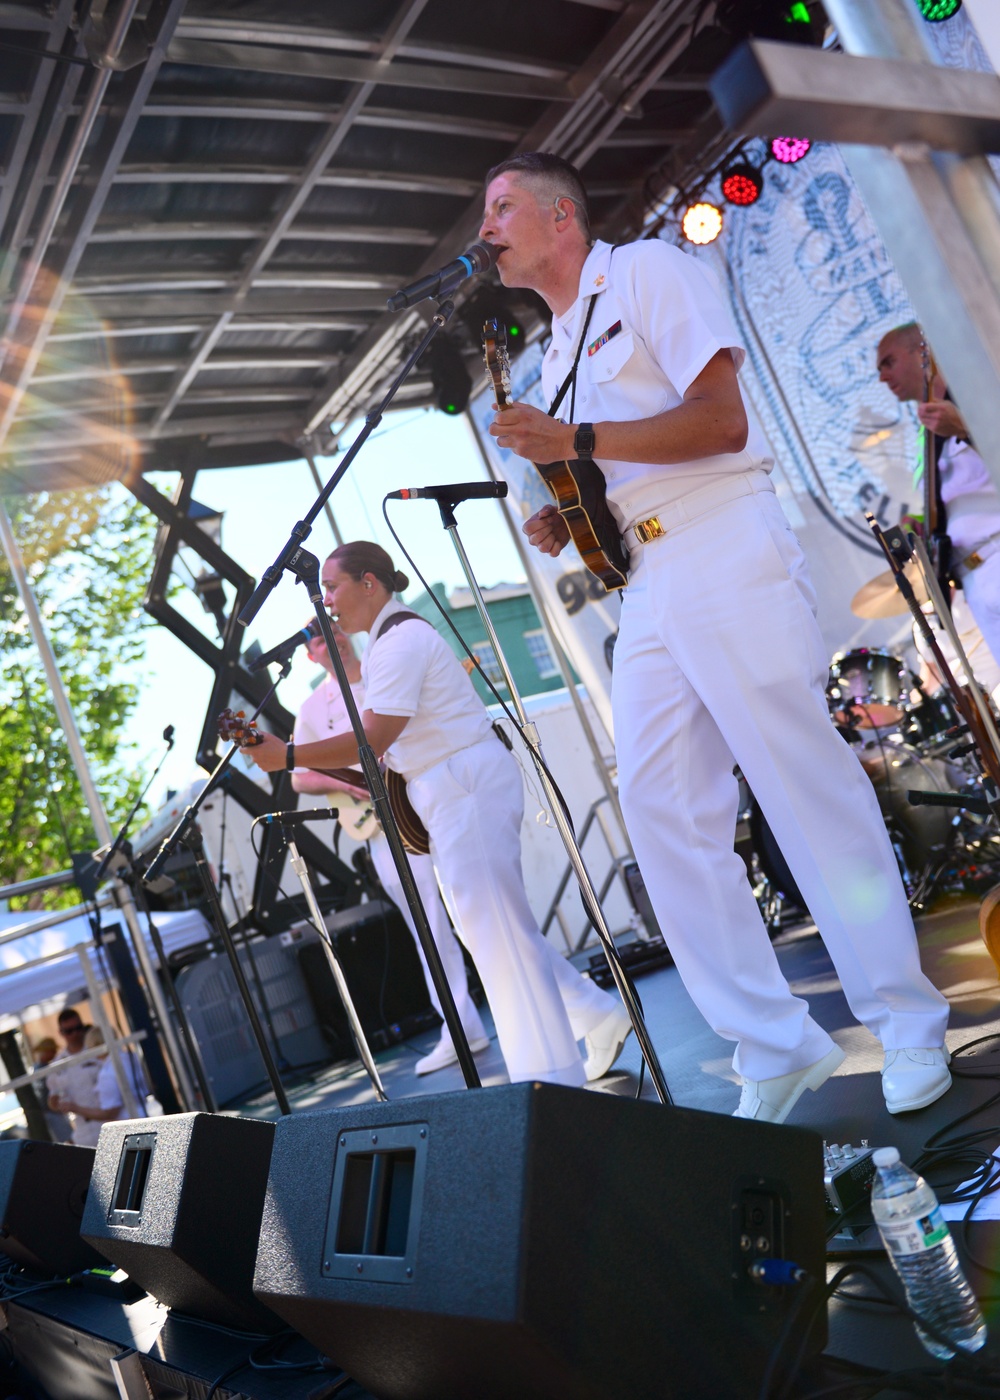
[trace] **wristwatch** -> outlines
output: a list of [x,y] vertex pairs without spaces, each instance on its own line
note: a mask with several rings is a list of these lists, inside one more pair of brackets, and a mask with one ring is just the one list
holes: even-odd
[[295,748],[294,742],[287,742],[286,747],[285,769],[288,771],[293,771],[296,765],[294,752]]
[[577,458],[584,459],[592,459],[596,443],[594,429],[592,423],[581,423],[578,427],[574,437],[573,447]]

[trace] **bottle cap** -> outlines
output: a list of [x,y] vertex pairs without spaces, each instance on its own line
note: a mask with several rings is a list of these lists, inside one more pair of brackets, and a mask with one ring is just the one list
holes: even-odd
[[873,1154],[873,1161],[876,1167],[887,1167],[895,1164],[900,1161],[900,1155],[899,1150],[895,1147],[885,1147],[876,1150]]

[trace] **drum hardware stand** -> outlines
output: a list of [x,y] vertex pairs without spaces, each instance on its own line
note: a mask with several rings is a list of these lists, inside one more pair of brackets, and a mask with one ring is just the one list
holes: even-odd
[[357,741],[360,766],[378,819],[386,838],[427,964],[467,1087],[480,1088],[481,1082],[424,909],[388,799],[385,783],[375,753],[367,739],[323,601],[319,559],[303,548],[316,519],[387,409],[396,393],[438,332],[447,324],[455,310],[453,301],[441,300],[424,335],[412,349],[378,405],[366,415],[364,425],[304,518],[296,523],[276,560],[264,571],[259,584],[236,620],[241,627],[249,626],[287,569],[306,587],[343,696],[351,729]]
[[[907,538],[899,525],[883,533],[872,513],[866,512],[865,517],[888,561],[896,582],[934,657],[935,665],[951,694],[978,752],[982,768],[981,780],[983,792],[980,799],[960,793],[909,793],[908,798],[915,805],[948,805],[991,814],[1000,826],[1000,741],[995,724],[973,675],[922,540],[918,537]],[[959,658],[969,684],[967,689],[959,685],[942,652],[928,617],[923,613],[904,570],[907,562],[913,557],[917,558],[929,596]]]
[[[280,819],[294,814],[278,813],[256,818],[254,825],[261,821],[277,821],[286,844],[293,869],[301,884],[312,921],[318,934],[345,1011],[359,1057],[368,1075],[377,1098],[381,1102],[389,1101],[355,1006],[334,945],[315,894],[306,862],[300,854],[294,839],[292,823]],[[339,814],[337,808],[319,812],[323,818],[336,818]]]
[[658,1097],[665,1106],[672,1102],[658,1057],[650,1039],[642,1011],[609,929],[563,802],[542,755],[541,742],[536,726],[529,720],[487,609],[486,604],[459,534],[453,504],[447,500],[437,499],[442,525],[451,536],[457,555],[473,596],[478,613],[501,670],[517,715],[519,732],[529,751],[550,810],[579,884],[585,907],[602,944],[612,976],[629,1016]]
[[[230,963],[240,997],[277,1103],[282,1115],[290,1115],[292,1111],[240,962],[238,955],[212,874],[200,829],[196,821],[197,814],[240,749],[240,744],[233,742],[209,777],[203,789],[182,814],[174,828],[164,840],[156,856],[147,868],[143,878],[148,886],[159,877],[167,860],[177,845],[184,843],[192,854],[214,927]],[[272,685],[258,708],[259,714],[291,667],[290,657],[283,664],[278,679]]]

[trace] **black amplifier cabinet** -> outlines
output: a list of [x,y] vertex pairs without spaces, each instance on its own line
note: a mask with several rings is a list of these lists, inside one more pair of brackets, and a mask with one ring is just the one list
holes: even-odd
[[20,1265],[47,1275],[66,1275],[104,1264],[104,1259],[80,1237],[81,1222],[95,1158],[95,1148],[34,1141],[11,1140],[0,1142],[0,1250]]
[[[580,1400],[756,1397],[766,1363],[793,1301],[791,1292],[754,1284],[749,1267],[758,1256],[787,1257],[822,1278],[825,1219],[821,1138],[810,1132],[543,1084],[527,1083],[283,1119],[277,1124],[254,1286],[258,1297],[382,1400]],[[820,1350],[825,1340],[825,1315],[805,1349]]]
[[[399,910],[387,900],[373,900],[327,916],[327,926],[365,1034],[373,1048],[382,1048],[437,1023],[413,937]],[[324,951],[311,926],[297,926],[307,932],[298,950],[299,962],[320,1027],[334,1054],[347,1058],[356,1054],[343,1006]]]
[[274,1127],[265,1121],[192,1112],[176,1116],[107,1123],[102,1130],[82,1226],[83,1237],[156,1299],[182,1312],[223,1325],[246,1330],[278,1330],[279,1320],[253,1297],[252,1282]]

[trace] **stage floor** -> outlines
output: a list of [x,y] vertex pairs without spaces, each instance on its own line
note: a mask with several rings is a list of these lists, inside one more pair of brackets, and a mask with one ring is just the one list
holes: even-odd
[[[894,1118],[886,1112],[880,1091],[881,1049],[873,1037],[853,1020],[822,941],[811,926],[785,932],[774,942],[780,964],[793,989],[808,1000],[813,1014],[848,1054],[844,1064],[819,1094],[804,1094],[789,1121],[818,1130],[829,1142],[896,1144],[905,1157],[918,1151],[928,1135],[987,1095],[973,1083],[959,1080],[944,1100],[922,1112]],[[636,984],[672,1099],[677,1105],[730,1114],[738,1103],[738,1080],[731,1066],[732,1046],[709,1029],[687,995],[675,967],[642,974]],[[949,900],[917,921],[924,969],[949,1000],[952,1008],[947,1044],[952,1053],[980,1037],[1000,1034],[1000,978],[978,932],[978,902]],[[436,1042],[438,1032],[429,1032],[377,1054],[375,1059],[389,1099],[461,1090],[465,1083],[457,1064],[418,1079],[414,1063]],[[364,1069],[355,1061],[330,1067],[300,1083],[291,1078],[285,1088],[294,1111],[317,1111],[374,1100],[374,1092]],[[613,1072],[587,1091],[635,1095],[641,1057],[632,1036]],[[491,1035],[490,1047],[475,1058],[484,1086],[508,1082],[487,1006],[482,1011]],[[279,1115],[272,1095],[262,1093],[229,1110],[271,1119]],[[641,1097],[656,1099],[647,1075]],[[997,1067],[1000,1074],[1000,1043],[997,1039]]]

